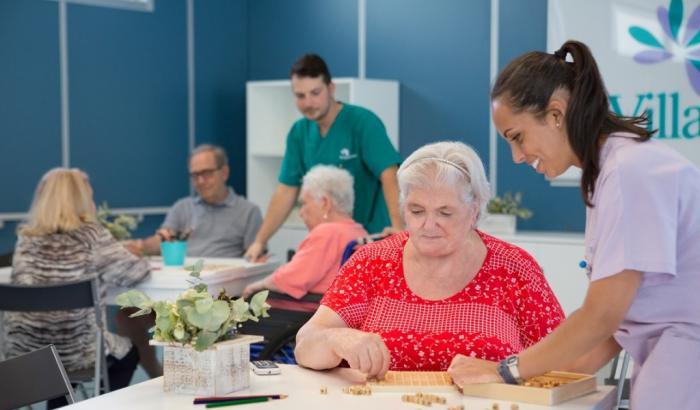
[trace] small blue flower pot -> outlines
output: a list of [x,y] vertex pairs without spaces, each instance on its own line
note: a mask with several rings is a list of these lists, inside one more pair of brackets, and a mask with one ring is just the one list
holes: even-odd
[[161,253],[164,265],[167,266],[180,266],[184,265],[185,258],[187,249],[187,241],[172,241],[170,242],[161,242]]

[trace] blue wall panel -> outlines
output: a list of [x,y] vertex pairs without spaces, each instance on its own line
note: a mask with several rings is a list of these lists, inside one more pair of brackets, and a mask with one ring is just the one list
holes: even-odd
[[[37,0],[0,0],[0,157],[0,212],[27,212],[35,187],[41,175],[49,169],[61,165],[60,100],[58,60],[58,30],[57,3]],[[10,252],[14,247],[16,223],[7,223],[0,231],[0,254]]]
[[[528,221],[518,221],[518,229],[529,230],[584,231],[585,226],[585,210],[578,188],[559,187],[555,188],[541,175],[525,164],[517,165],[513,163],[509,147],[505,140],[499,136],[498,149],[498,182],[499,194],[506,192],[523,192],[525,205],[534,211],[534,217]],[[501,0],[500,5],[499,38],[500,47],[499,64],[502,68],[511,60],[528,51],[546,51],[547,0],[537,0],[525,2],[517,0]]]
[[232,171],[229,182],[238,193],[245,194],[246,144],[245,83],[248,77],[247,64],[248,25],[247,20],[247,2],[243,0],[209,0],[205,2],[196,0],[194,14],[195,19],[196,129],[196,143],[213,143],[223,146],[228,153]]
[[357,17],[358,13],[357,0],[302,0],[288,1],[266,0],[249,1],[249,80],[287,79],[290,67],[297,58],[305,53],[312,52],[321,55],[329,66],[332,76],[337,77],[348,77],[357,76]]
[[50,168],[61,165],[61,142],[58,33],[57,3],[44,1],[9,0],[0,2],[0,84],[0,182],[1,191],[0,202],[0,212],[23,212],[27,210],[37,181]]
[[401,84],[400,131],[400,149],[402,156],[406,157],[417,148],[429,142],[441,140],[459,140],[472,145],[487,163],[488,156],[489,24],[490,2],[486,0],[473,1],[449,0],[434,1],[424,0],[374,0],[367,3],[367,78],[397,79]]
[[186,2],[182,1],[158,1],[154,13],[137,12],[90,6],[72,5],[68,6],[68,26],[70,85],[71,139],[71,164],[88,172],[94,185],[97,201],[107,200],[112,207],[168,206],[189,191],[186,163],[188,148],[187,127],[186,22]]

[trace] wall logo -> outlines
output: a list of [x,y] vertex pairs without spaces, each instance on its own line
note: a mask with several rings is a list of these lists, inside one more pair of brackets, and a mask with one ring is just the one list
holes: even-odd
[[685,65],[689,81],[696,94],[700,96],[700,6],[695,7],[686,22],[685,27],[682,26],[684,14],[683,5],[683,0],[671,0],[668,8],[661,6],[657,8],[657,15],[658,21],[664,33],[672,42],[668,49],[649,31],[641,26],[630,26],[629,33],[636,41],[649,48],[636,54],[633,59],[639,64],[655,64],[677,56],[685,60]]

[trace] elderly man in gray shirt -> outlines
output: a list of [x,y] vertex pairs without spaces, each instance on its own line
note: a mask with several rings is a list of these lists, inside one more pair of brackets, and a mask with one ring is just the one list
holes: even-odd
[[217,146],[206,144],[196,148],[189,157],[189,173],[198,196],[183,198],[177,201],[169,211],[162,226],[156,235],[145,240],[133,241],[128,247],[135,253],[143,253],[156,254],[160,253],[160,240],[172,240],[175,235],[188,235],[187,255],[201,257],[241,257],[253,241],[262,221],[262,215],[258,206],[237,195],[227,184],[230,171],[225,151]]

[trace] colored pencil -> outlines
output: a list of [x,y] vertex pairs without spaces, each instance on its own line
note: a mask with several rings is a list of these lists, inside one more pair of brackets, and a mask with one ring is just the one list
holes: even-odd
[[205,407],[208,408],[214,408],[247,404],[257,403],[270,401],[277,399],[270,397],[259,397],[255,398],[242,399],[229,401],[207,403]]
[[265,394],[263,395],[255,395],[233,396],[221,396],[203,397],[195,398],[192,404],[203,404],[220,402],[229,401],[233,401],[243,399],[260,398],[283,399],[288,396],[281,394]]

